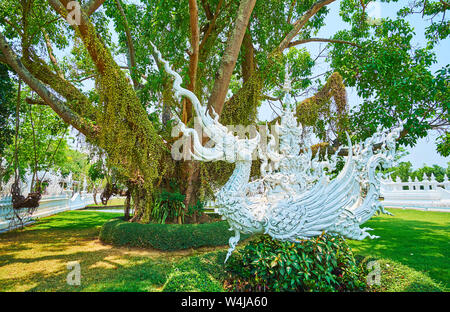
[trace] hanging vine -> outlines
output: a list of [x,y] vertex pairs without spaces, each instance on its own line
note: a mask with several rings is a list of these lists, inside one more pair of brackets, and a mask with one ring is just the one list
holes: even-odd
[[[313,96],[304,100],[297,105],[296,110],[297,120],[304,126],[312,126],[320,139],[326,142],[331,142],[331,132],[339,139],[348,128],[348,105],[346,92],[342,77],[339,73],[334,72],[328,79],[324,86]],[[330,125],[330,129],[325,129],[326,124]],[[333,106],[332,97],[335,101]]]

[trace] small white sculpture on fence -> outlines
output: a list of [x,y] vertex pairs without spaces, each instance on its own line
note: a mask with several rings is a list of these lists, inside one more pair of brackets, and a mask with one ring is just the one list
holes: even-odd
[[63,193],[64,189],[62,185],[62,178],[59,172],[53,173],[55,172],[49,172],[48,171],[46,180],[47,180],[49,184],[48,185],[45,190],[46,195],[59,195]]

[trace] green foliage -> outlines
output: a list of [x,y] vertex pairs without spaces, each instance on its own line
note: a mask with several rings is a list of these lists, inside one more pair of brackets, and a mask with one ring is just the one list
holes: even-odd
[[412,166],[411,162],[401,162],[395,167],[390,168],[386,170],[385,169],[385,173],[391,173],[390,177],[397,179],[399,182],[398,177],[403,182],[407,182],[410,177],[413,181],[416,177],[420,181],[422,181],[424,174],[429,178],[431,177],[431,174],[433,174],[438,182],[442,182],[444,180],[444,176],[446,173],[449,178],[450,176],[450,162],[446,169],[437,165],[434,165],[431,167],[424,165],[423,167],[416,170],[412,170]]
[[[404,134],[399,141],[399,144],[414,145],[419,138],[425,137],[430,129],[448,129],[450,89],[449,82],[450,68],[448,64],[433,74],[431,68],[437,62],[433,49],[436,42],[448,36],[448,21],[436,22],[433,18],[439,19],[435,14],[444,14],[449,7],[438,1],[415,1],[414,6],[401,9],[396,19],[382,19],[375,23],[370,23],[367,16],[359,1],[346,0],[341,3],[341,17],[351,25],[350,29],[337,32],[334,39],[354,41],[358,45],[333,45],[329,58],[333,71],[337,71],[343,76],[345,84],[356,88],[359,96],[363,98],[363,103],[352,111],[351,121],[352,131],[356,133],[360,140],[372,135],[380,124],[387,128],[397,125],[399,121],[406,121]],[[415,30],[404,17],[419,11],[419,6],[424,9],[423,16],[432,16],[431,24],[426,31],[427,45],[423,47],[414,47]],[[445,156],[448,138],[444,135],[437,147],[438,152]]]
[[89,166],[88,171],[88,175],[91,181],[95,182],[99,180],[103,180],[105,178],[106,174],[104,166],[102,159],[100,159],[98,160]]
[[[448,10],[449,6],[448,2],[439,0],[429,1],[431,0],[417,0],[410,4],[409,6],[405,7],[398,12],[398,15],[404,17],[414,14],[419,13],[425,18],[430,19],[430,24],[425,31],[425,35],[428,40],[428,46],[432,47],[438,43],[441,40],[448,38],[450,31],[450,21],[445,18],[445,12]],[[444,18],[437,18],[437,17],[444,12]]]
[[12,124],[12,117],[15,111],[14,98],[14,86],[10,76],[9,75],[8,67],[0,62],[0,160],[6,146],[12,143],[13,137],[14,132]]
[[88,169],[88,162],[87,155],[83,153],[73,149],[67,147],[63,151],[63,156],[60,162],[54,165],[55,169],[60,171],[63,176],[67,176],[72,173],[72,178],[77,181],[83,181]]
[[184,202],[185,196],[178,191],[174,192],[170,192],[163,189],[160,194],[157,195],[153,206],[151,212],[151,220],[158,223],[162,224],[166,223],[166,220],[175,220],[180,215],[184,220],[184,209],[185,207]]
[[206,246],[222,246],[227,244],[231,235],[228,224],[225,221],[199,224],[158,224],[152,223],[148,224],[132,223],[126,222],[121,219],[114,219],[105,223],[102,228],[100,234],[100,241],[118,246],[124,246],[146,248],[152,248],[169,251]]
[[343,238],[325,234],[317,238],[296,243],[275,241],[265,234],[251,242],[240,251],[238,256],[234,256],[231,260],[229,269],[232,275],[236,277],[235,288],[239,290],[266,291],[363,291],[366,287],[363,272],[356,262],[350,249]]
[[437,141],[437,150],[442,156],[446,157],[450,156],[450,132],[447,132],[447,133],[440,136]]

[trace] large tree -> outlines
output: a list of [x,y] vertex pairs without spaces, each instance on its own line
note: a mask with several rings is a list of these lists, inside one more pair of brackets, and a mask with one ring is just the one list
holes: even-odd
[[[280,0],[274,1],[238,0],[141,1],[99,0],[80,1],[81,12],[70,0],[0,0],[0,62],[7,64],[17,76],[39,95],[39,101],[54,110],[62,120],[84,134],[89,142],[101,148],[107,156],[108,165],[119,171],[129,189],[135,210],[134,221],[149,221],[155,194],[162,189],[179,189],[185,196],[185,213],[201,199],[208,185],[222,182],[230,172],[230,167],[222,163],[204,165],[194,162],[179,162],[171,159],[170,150],[175,139],[171,137],[172,116],[176,113],[186,123],[192,125],[194,114],[191,103],[185,99],[179,104],[173,97],[170,79],[153,59],[152,41],[184,79],[184,85],[220,115],[222,123],[248,125],[256,122],[258,108],[264,100],[278,102],[286,68],[290,68],[294,96],[300,96],[310,88],[318,90],[318,94],[298,103],[297,116],[300,121],[312,127],[329,146],[336,145],[343,130],[352,130],[356,138],[363,138],[375,130],[377,123],[389,128],[401,120],[408,120],[401,141],[412,144],[430,129],[448,129],[448,66],[435,74],[431,73],[434,45],[448,36],[449,22],[444,18],[449,5],[446,1],[416,1],[414,8],[402,10],[395,20],[386,19],[374,23],[367,15],[368,0],[340,0],[340,14],[349,27],[330,38],[315,38],[319,28],[335,26],[325,24],[329,4],[338,0]],[[417,11],[433,18],[427,31],[428,46],[415,49],[410,42],[414,31],[404,18]],[[301,46],[310,42],[322,42],[328,45],[331,69],[318,79],[310,77],[317,59]],[[367,99],[353,115],[347,108],[344,84],[356,87],[361,96]],[[440,150],[448,154],[448,136],[444,135]],[[119,39],[114,41],[109,26],[111,22]],[[61,51],[71,51],[63,59]],[[352,127],[357,121],[360,126]]]

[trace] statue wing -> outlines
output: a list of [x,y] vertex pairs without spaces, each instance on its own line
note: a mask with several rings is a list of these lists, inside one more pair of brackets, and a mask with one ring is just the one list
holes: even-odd
[[339,218],[346,210],[355,204],[359,197],[360,185],[357,176],[356,164],[353,159],[351,143],[349,138],[349,154],[345,166],[336,178],[330,181],[324,176],[309,190],[301,194],[293,196],[285,200],[280,201],[271,207],[267,222],[266,233],[277,239],[295,241],[299,239],[306,239],[310,237],[319,235],[332,229]]

